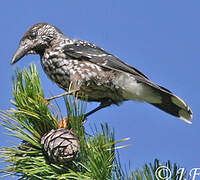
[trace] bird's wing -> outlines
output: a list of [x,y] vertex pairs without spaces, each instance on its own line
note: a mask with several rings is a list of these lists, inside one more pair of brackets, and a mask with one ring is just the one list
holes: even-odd
[[138,70],[133,67],[130,66],[120,60],[116,57],[111,54],[108,53],[102,49],[95,45],[84,41],[76,40],[73,44],[69,44],[65,46],[64,46],[63,50],[66,55],[76,59],[89,61],[107,69],[113,70],[130,73],[130,74],[134,75],[134,77],[138,82],[143,83],[144,86],[150,87],[150,90],[156,94],[161,98],[161,102],[160,103],[156,103],[150,102],[149,103],[163,110],[164,111],[169,113],[180,118],[189,123],[191,123],[192,116],[192,112],[186,103],[181,99],[177,96],[172,93],[167,89],[161,86],[159,86],[150,81],[145,75]]
[[73,44],[69,44],[64,47],[64,53],[74,58],[82,60],[87,60],[93,63],[97,64],[102,67],[104,67],[108,69],[114,69],[114,70],[126,72],[143,78],[147,79],[149,78],[135,68],[130,66],[111,54],[107,53],[106,51],[99,47],[91,43],[89,43],[85,41],[76,40]]
[[131,74],[140,82],[148,84],[150,86],[167,93],[171,93],[169,90],[150,81],[147,76],[146,76],[141,72],[135,68],[128,65],[115,56],[106,52],[106,51],[99,47],[94,44],[79,40],[75,40],[73,44],[68,44],[63,47],[64,52],[66,55],[76,59],[82,60],[86,60],[88,61],[96,64],[107,69],[113,70],[130,73]]

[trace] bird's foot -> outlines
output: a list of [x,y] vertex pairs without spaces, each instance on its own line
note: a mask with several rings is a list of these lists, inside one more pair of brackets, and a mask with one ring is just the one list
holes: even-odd
[[54,99],[62,97],[68,95],[70,95],[79,91],[79,88],[78,90],[76,89],[77,90],[72,90],[58,95],[48,98],[45,98],[45,100],[49,102],[50,101]]
[[82,123],[86,123],[87,121],[87,117],[84,115],[82,119]]

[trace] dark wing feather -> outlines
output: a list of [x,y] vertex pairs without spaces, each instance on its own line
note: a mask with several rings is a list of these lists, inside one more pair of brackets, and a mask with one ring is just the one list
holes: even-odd
[[99,47],[94,44],[86,42],[87,41],[76,40],[73,44],[69,44],[65,46],[64,47],[64,53],[69,56],[73,58],[82,60],[86,60],[99,65],[100,66],[109,69],[126,72],[131,74],[135,76],[139,82],[142,82],[148,84],[148,85],[158,89],[166,92],[171,93],[170,91],[165,88],[164,88],[153,83],[149,80],[147,76],[146,76],[141,72],[135,68],[130,66],[111,54],[107,53],[106,51]]
[[64,51],[67,55],[77,59],[83,60],[87,60],[91,62],[99,65],[106,68],[110,69],[114,69],[116,70],[125,72],[142,77],[146,79],[148,79],[149,78],[135,68],[130,66],[123,62],[118,58],[108,53],[102,49],[95,45],[84,41],[77,40],[75,43],[66,45],[64,48]]

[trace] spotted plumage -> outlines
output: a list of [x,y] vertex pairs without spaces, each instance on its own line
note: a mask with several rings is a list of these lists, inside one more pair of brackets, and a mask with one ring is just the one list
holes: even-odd
[[39,54],[41,58],[41,63],[44,70],[51,80],[57,84],[63,89],[68,91],[70,87],[79,92],[78,95],[83,93],[88,96],[88,101],[96,101],[101,103],[101,106],[94,111],[93,112],[106,106],[113,104],[119,105],[122,102],[128,100],[134,100],[146,102],[151,104],[168,113],[180,118],[189,123],[191,123],[192,116],[192,112],[187,104],[181,99],[166,89],[153,83],[142,73],[138,70],[124,63],[118,58],[99,47],[94,44],[85,41],[77,40],[73,40],[65,36],[59,29],[52,25],[45,23],[39,23],[31,27],[22,38],[18,49],[12,59],[12,65],[27,54]]

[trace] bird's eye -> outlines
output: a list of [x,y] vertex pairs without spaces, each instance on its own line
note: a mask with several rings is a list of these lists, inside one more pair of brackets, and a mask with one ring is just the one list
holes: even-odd
[[31,38],[29,39],[35,39],[37,35],[35,32],[32,32],[29,37]]

